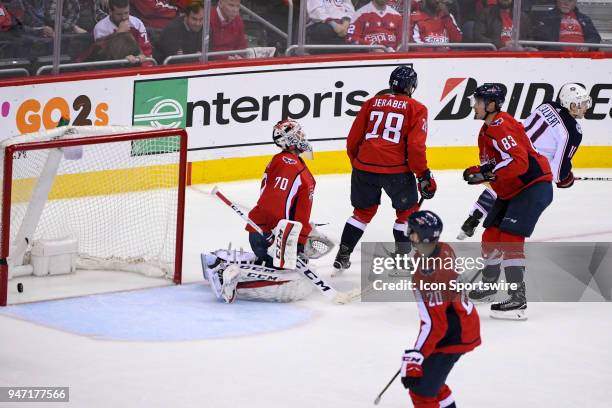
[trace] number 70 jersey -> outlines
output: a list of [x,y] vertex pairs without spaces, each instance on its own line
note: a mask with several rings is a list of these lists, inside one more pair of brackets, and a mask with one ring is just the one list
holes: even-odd
[[[262,228],[263,232],[271,232],[282,218],[302,222],[302,227],[298,242],[304,244],[311,230],[309,222],[313,201],[314,190],[316,185],[315,180],[303,160],[295,154],[284,151],[275,155],[267,166],[261,185],[260,196],[256,206],[249,212],[249,218]],[[251,232],[256,232],[247,224],[246,229]]]
[[419,102],[406,95],[398,94],[384,94],[371,98],[365,102],[354,121],[347,140],[347,152],[353,167],[367,172],[388,174],[412,172],[419,176],[427,170],[426,149],[425,144],[427,136],[427,108]]

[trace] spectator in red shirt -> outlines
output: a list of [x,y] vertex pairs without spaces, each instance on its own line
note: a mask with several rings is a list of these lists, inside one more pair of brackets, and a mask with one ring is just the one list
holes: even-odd
[[[462,34],[453,15],[448,10],[446,3],[442,0],[423,0],[419,10],[411,14],[411,33],[412,41],[416,43],[457,43],[462,41]],[[439,48],[436,50],[448,50],[448,48]],[[419,50],[427,50],[423,48]]]
[[[545,41],[584,43],[601,43],[601,38],[591,19],[587,16],[579,11],[576,6],[577,0],[557,0],[556,8],[543,15],[536,24],[533,35],[534,40]],[[588,51],[588,47],[540,47],[547,49],[559,49],[567,51]]]
[[402,16],[394,9],[388,5],[388,0],[373,0],[358,10],[348,30],[347,43],[352,44],[360,44],[369,45],[371,44],[382,45],[396,49],[401,41],[402,35]]
[[[243,21],[239,14],[240,8],[240,0],[219,0],[217,7],[211,10],[210,27],[210,41],[209,48],[210,52],[217,51],[239,50],[247,48],[247,43]],[[218,59],[237,59],[242,58],[239,54],[222,57]]]
[[[512,39],[513,21],[513,0],[498,0],[498,4],[486,7],[476,21],[474,31],[474,38],[475,42],[488,43],[494,44],[498,49],[502,49],[510,45]],[[522,13],[521,20],[521,27],[520,39],[527,39],[527,29],[530,25],[526,13]]]

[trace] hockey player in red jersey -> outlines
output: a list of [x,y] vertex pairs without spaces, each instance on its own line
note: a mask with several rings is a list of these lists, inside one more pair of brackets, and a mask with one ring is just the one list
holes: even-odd
[[[413,349],[404,351],[400,373],[402,382],[410,391],[410,396],[415,408],[456,408],[452,393],[445,381],[454,365],[462,355],[472,350],[481,344],[479,315],[465,293],[452,290],[452,281],[458,280],[458,275],[453,268],[455,257],[453,249],[447,244],[438,241],[443,228],[442,220],[432,211],[417,211],[410,216],[406,233],[416,249],[415,256],[423,259],[413,276],[412,283],[421,321],[419,333]],[[428,290],[435,285],[445,290]]]
[[[328,252],[313,247],[313,240],[325,243],[330,251],[333,246],[332,242],[309,223],[315,185],[315,180],[300,155],[312,155],[312,150],[299,123],[289,118],[278,122],[273,128],[273,142],[283,150],[274,156],[266,168],[261,184],[260,196],[256,206],[249,213],[248,218],[259,226],[263,232],[263,236],[247,223],[246,229],[249,233],[249,241],[253,252],[221,249],[201,254],[201,259],[204,276],[216,297],[227,303],[232,303],[238,298],[250,300],[285,302],[298,300],[307,296],[313,289],[312,281],[304,276],[303,270],[308,268],[307,261],[309,257],[317,258]],[[275,229],[281,220],[299,221],[302,225],[298,240],[297,251],[300,258],[295,269],[274,268],[272,256],[268,255],[268,248],[273,242]]]
[[402,17],[400,13],[387,4],[389,0],[373,0],[358,10],[348,30],[346,41],[350,44],[377,45],[382,45],[396,49],[398,46],[402,36]]
[[[552,201],[552,176],[550,166],[546,158],[535,150],[521,123],[507,113],[500,110],[507,94],[504,85],[487,83],[477,88],[473,96],[475,118],[485,120],[478,137],[480,165],[467,168],[463,174],[464,180],[471,184],[479,184],[488,182],[498,196],[483,224],[485,228],[482,238],[482,252],[488,263],[482,271],[483,282],[496,282],[503,266],[507,283],[517,283],[518,289],[508,289],[509,298],[491,306],[491,317],[514,319],[526,319],[526,293],[524,279],[525,268],[524,245],[525,238],[531,235],[540,216]],[[496,292],[475,290],[469,293],[471,298],[480,300],[490,296]]]
[[[583,119],[585,114],[592,105],[592,99],[584,86],[576,83],[567,83],[560,88],[559,95],[559,103],[553,101],[545,102],[538,106],[523,123],[526,132],[537,151],[542,154],[548,159],[553,175],[553,180],[560,189],[572,188],[575,179],[572,170],[572,160],[579,148],[583,138],[582,130],[577,120]],[[482,217],[488,214],[496,198],[495,192],[486,188],[475,203],[468,217],[463,224],[458,239],[463,239],[467,236],[472,237]]]
[[246,228],[249,233],[249,241],[253,251],[261,262],[268,266],[272,267],[272,259],[266,251],[273,241],[273,231],[280,220],[287,219],[301,222],[302,227],[298,241],[298,252],[302,251],[312,228],[309,222],[315,186],[315,180],[300,154],[312,154],[312,147],[307,141],[301,126],[296,120],[287,119],[278,122],[273,129],[273,142],[283,150],[274,156],[266,168],[261,184],[260,197],[256,206],[249,212],[249,218],[262,228],[266,236],[265,239],[248,224]]
[[350,256],[369,223],[377,212],[382,190],[391,198],[393,208],[396,210],[396,219],[393,229],[397,252],[410,252],[410,245],[407,238],[404,234],[405,224],[409,216],[418,209],[418,200],[416,175],[418,179],[418,190],[424,199],[432,199],[436,191],[436,183],[427,165],[425,140],[427,136],[427,108],[422,104],[411,97],[417,86],[417,73],[409,66],[401,65],[392,72],[389,82],[391,92],[373,97],[365,102],[354,121],[347,140],[347,152],[353,168],[351,179],[351,203],[354,208],[353,214],[346,222],[341,238],[340,246],[333,265],[337,272],[350,268]]

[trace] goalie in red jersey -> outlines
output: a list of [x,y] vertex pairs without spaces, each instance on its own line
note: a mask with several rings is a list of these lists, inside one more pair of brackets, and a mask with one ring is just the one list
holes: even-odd
[[[246,229],[249,233],[249,241],[253,252],[221,250],[201,254],[201,258],[204,275],[216,296],[227,303],[232,303],[236,298],[284,302],[302,299],[312,291],[313,285],[300,270],[308,269],[307,263],[309,258],[317,258],[332,250],[334,244],[310,223],[310,217],[315,186],[315,181],[306,164],[300,155],[312,155],[312,150],[299,123],[289,118],[278,122],[273,128],[273,141],[282,151],[276,154],[267,166],[261,184],[259,200],[248,216],[249,220],[262,231],[257,231],[248,223]],[[290,238],[293,255],[300,257],[295,267],[284,265],[274,265],[278,251],[274,252],[274,260],[267,250],[273,242],[278,243],[279,239],[289,247],[288,238]],[[281,253],[287,254],[289,250]]]
[[347,220],[342,233],[340,246],[333,265],[337,273],[350,268],[350,256],[369,223],[376,213],[380,202],[382,189],[390,197],[393,207],[396,211],[396,219],[393,230],[397,253],[410,253],[410,243],[404,234],[406,221],[410,215],[418,209],[417,185],[423,199],[432,199],[436,191],[436,183],[428,167],[426,156],[427,118],[427,108],[411,96],[418,86],[417,73],[409,66],[401,65],[392,72],[389,81],[391,92],[376,96],[366,101],[354,121],[347,139],[347,152],[353,168],[351,178],[351,203],[354,208],[353,215]]
[[[516,283],[516,289],[508,289],[509,297],[503,301],[491,305],[491,317],[511,319],[526,319],[526,290],[524,281],[525,265],[524,246],[525,238],[531,235],[540,216],[553,200],[552,175],[548,160],[535,150],[521,123],[514,119],[510,114],[500,111],[506,95],[506,88],[501,84],[488,83],[476,88],[473,97],[473,106],[476,119],[485,120],[478,137],[480,165],[467,168],[463,174],[464,180],[471,184],[479,184],[489,182],[497,197],[483,224],[485,228],[482,238],[482,252],[488,264],[482,271],[483,282],[490,283],[497,281],[503,266],[507,283]],[[484,300],[495,294],[496,290],[475,290],[470,292],[470,297],[475,300]]]
[[301,126],[296,120],[288,119],[278,122],[273,129],[273,142],[283,150],[274,156],[266,168],[261,184],[260,197],[256,206],[249,212],[249,218],[253,221],[263,230],[265,237],[256,232],[249,224],[246,228],[249,233],[249,241],[253,251],[260,261],[268,267],[272,267],[272,257],[266,253],[274,238],[273,231],[281,220],[286,219],[300,222],[302,226],[298,241],[298,253],[302,252],[312,228],[310,224],[310,217],[316,181],[300,155],[304,154],[312,156],[312,147],[307,141]]
[[[443,228],[442,220],[432,211],[417,211],[410,216],[406,233],[416,250],[415,257],[422,258],[412,280],[416,303],[418,307],[421,322],[418,336],[413,349],[404,351],[400,373],[402,382],[410,391],[410,396],[415,408],[452,408],[456,407],[451,390],[446,383],[447,376],[459,358],[481,344],[480,331],[480,320],[476,309],[464,292],[453,290],[452,282],[458,280],[458,273],[454,270],[455,260],[455,253],[449,245],[438,241]],[[428,289],[433,287],[441,288],[437,290]]]

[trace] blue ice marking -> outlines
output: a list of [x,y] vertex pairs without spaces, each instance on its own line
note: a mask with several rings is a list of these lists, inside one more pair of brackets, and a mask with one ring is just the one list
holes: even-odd
[[299,325],[313,318],[314,312],[304,307],[291,304],[244,301],[239,300],[230,305],[218,302],[208,287],[203,284],[189,284],[178,286],[172,286],[117,293],[102,294],[68,299],[18,305],[1,308],[0,313],[76,334],[108,340],[147,341],[175,341],[196,340],[251,335],[286,329]]

